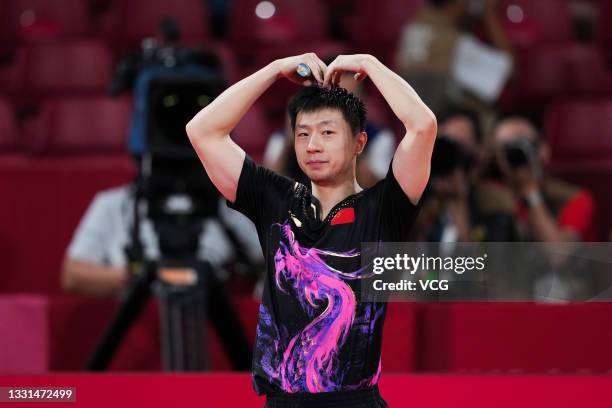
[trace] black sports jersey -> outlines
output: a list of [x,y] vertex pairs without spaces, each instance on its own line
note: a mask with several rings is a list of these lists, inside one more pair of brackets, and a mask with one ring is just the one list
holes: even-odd
[[279,390],[287,393],[344,391],[370,387],[377,384],[380,373],[380,356],[382,332],[387,303],[359,302],[356,294],[360,289],[360,243],[366,242],[404,241],[417,213],[417,207],[411,203],[397,182],[390,168],[386,177],[374,186],[346,198],[332,208],[324,220],[319,220],[320,204],[307,187],[257,165],[247,156],[242,167],[235,204],[227,202],[229,206],[243,213],[255,223],[267,265],[262,302],[260,306],[253,362],[253,386],[258,394],[268,394]]

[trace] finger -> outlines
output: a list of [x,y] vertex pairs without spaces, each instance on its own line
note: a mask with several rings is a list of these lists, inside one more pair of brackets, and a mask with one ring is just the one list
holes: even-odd
[[316,56],[315,60],[319,69],[320,74],[321,78],[320,84],[323,85],[324,77],[327,70],[327,68],[326,64],[317,57]]
[[315,79],[317,83],[322,84],[323,82],[323,76],[322,76],[319,68],[317,67],[319,66],[316,66],[310,69],[312,69],[312,75],[314,79]]
[[325,87],[329,87],[331,84],[331,80],[335,67],[334,63],[332,62],[327,68],[325,72],[323,83],[324,88]]
[[307,86],[307,87],[312,85],[312,81],[309,79],[307,79],[303,81],[302,84],[302,85]]
[[346,72],[340,72],[336,78],[337,84],[338,82],[337,86],[339,86],[343,87],[347,84],[343,81],[346,81]]
[[332,71],[329,78],[329,82],[328,85],[330,88],[335,86],[335,80],[336,72],[334,71]]
[[311,57],[308,64],[311,70],[312,74],[312,75],[316,81],[320,84],[321,83],[323,83],[323,76],[321,75],[320,68],[316,62],[315,59]]
[[344,72],[340,70],[336,70],[334,74],[333,81],[334,86],[336,87],[340,86],[340,81],[342,77],[343,73]]
[[327,65],[314,53],[312,53],[312,59],[313,61],[319,69],[319,72],[321,73],[321,77],[323,80],[324,76],[324,75],[327,69]]
[[354,75],[354,79],[357,81],[363,81],[367,76],[366,74],[362,73],[357,73]]
[[313,57],[317,64],[325,68],[327,68],[327,65],[314,53],[313,52]]
[[308,64],[311,70],[312,76],[317,82],[320,86],[323,82],[324,78],[324,70],[322,73],[319,63],[319,59],[316,54],[311,52],[307,54],[308,60]]
[[331,88],[332,87],[334,86],[335,71],[335,67],[334,70],[333,70],[329,72],[329,76],[327,86]]

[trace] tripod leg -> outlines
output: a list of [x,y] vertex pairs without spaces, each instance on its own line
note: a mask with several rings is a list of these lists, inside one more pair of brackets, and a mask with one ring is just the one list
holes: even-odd
[[127,332],[140,315],[150,298],[151,294],[150,286],[154,276],[155,267],[148,265],[130,288],[124,301],[113,320],[107,328],[90,359],[87,364],[86,369],[90,371],[101,371],[107,368],[115,353],[125,336]]
[[231,303],[223,285],[213,273],[209,273],[207,281],[209,290],[207,292],[207,313],[209,318],[215,327],[233,365],[236,370],[245,371],[250,371],[252,362],[252,351],[250,347],[242,325],[239,319],[235,309]]

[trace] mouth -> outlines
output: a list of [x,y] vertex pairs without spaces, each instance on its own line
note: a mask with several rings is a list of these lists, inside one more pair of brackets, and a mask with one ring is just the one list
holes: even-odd
[[307,165],[321,165],[327,163],[327,161],[323,160],[315,159],[311,159],[306,162]]

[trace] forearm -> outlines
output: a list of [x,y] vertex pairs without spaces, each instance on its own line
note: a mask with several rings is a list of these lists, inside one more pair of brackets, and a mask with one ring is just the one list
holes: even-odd
[[366,73],[381,93],[394,113],[407,129],[425,129],[430,127],[435,120],[435,116],[409,84],[397,74],[388,68],[377,59],[370,55],[364,55],[362,63]]
[[529,211],[529,223],[535,239],[544,242],[563,242],[565,234],[563,232],[544,203],[541,202],[530,206]]
[[190,138],[197,137],[222,137],[228,134],[232,130],[253,104],[274,82],[279,77],[280,72],[276,61],[269,64],[255,73],[233,85],[216,98],[214,101],[204,108],[187,124],[187,131]]
[[73,259],[67,259],[64,263],[62,274],[62,286],[64,290],[71,292],[89,295],[96,295],[98,296],[111,295],[118,293],[127,283],[127,270],[123,268],[110,267]]

